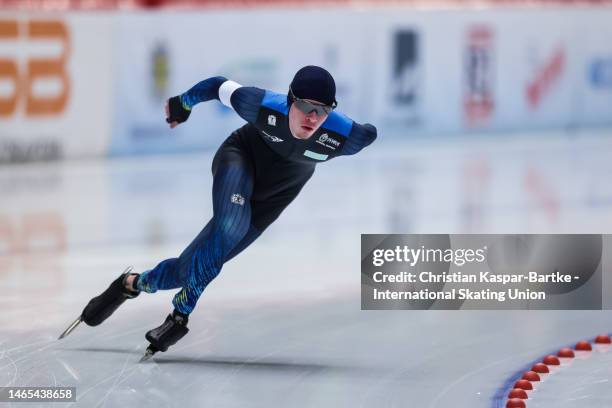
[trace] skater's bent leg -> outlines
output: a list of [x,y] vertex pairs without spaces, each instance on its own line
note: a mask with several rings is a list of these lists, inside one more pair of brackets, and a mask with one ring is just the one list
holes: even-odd
[[253,188],[253,176],[247,167],[241,163],[232,162],[220,165],[215,173],[213,185],[213,207],[214,215],[206,232],[201,234],[180,256],[178,267],[180,274],[187,277],[187,282],[183,285],[183,289],[173,298],[173,305],[177,311],[186,315],[190,314],[204,289],[219,273],[227,257],[238,244],[242,241],[249,230],[251,222],[251,208],[250,199]]
[[[189,269],[187,264],[184,268],[179,268],[178,258],[172,258],[161,262],[153,269],[145,272],[138,277],[136,289],[150,293],[153,293],[159,290],[173,289],[183,287],[188,278],[179,273],[179,271],[185,271]],[[258,238],[263,231],[251,224],[243,238],[226,256],[224,263],[230,260],[239,254]],[[193,241],[181,256],[183,260],[191,259],[197,246],[210,234],[211,221]],[[263,228],[267,228],[271,220]],[[281,209],[275,210],[280,213]],[[271,218],[275,219],[276,215]]]
[[[159,290],[173,289],[183,287],[187,281],[186,277],[178,272],[182,270],[185,271],[189,269],[188,267],[178,268],[179,264],[179,258],[172,258],[161,262],[153,269],[145,272],[138,277],[136,288],[147,293],[154,293]],[[259,237],[262,233],[257,229],[252,224],[242,239],[230,252],[225,258],[224,263],[230,260],[241,252]],[[205,228],[183,253],[183,259],[191,259],[194,253],[197,243],[204,239],[210,231]],[[131,281],[127,282],[131,285]]]

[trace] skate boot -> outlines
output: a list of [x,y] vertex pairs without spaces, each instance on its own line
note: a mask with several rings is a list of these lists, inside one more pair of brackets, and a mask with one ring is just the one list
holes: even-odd
[[168,316],[162,325],[147,332],[145,337],[150,343],[144,355],[140,361],[145,361],[152,357],[156,352],[160,351],[165,352],[168,348],[176,343],[184,336],[188,333],[189,329],[187,328],[188,316],[180,313],[174,310],[172,314]]
[[84,322],[90,326],[97,326],[110,317],[115,310],[128,299],[137,297],[141,291],[130,291],[125,288],[125,282],[129,275],[137,275],[132,272],[132,267],[128,267],[102,294],[90,300],[79,317],[72,324],[58,339],[61,339],[67,336],[77,327],[80,322]]

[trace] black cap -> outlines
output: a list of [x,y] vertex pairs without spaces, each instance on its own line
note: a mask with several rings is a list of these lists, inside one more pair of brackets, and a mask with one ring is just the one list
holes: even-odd
[[304,67],[297,71],[291,83],[290,88],[293,95],[301,99],[310,99],[334,107],[337,103],[335,99],[335,95],[336,89],[335,82],[331,74],[323,68],[311,65]]

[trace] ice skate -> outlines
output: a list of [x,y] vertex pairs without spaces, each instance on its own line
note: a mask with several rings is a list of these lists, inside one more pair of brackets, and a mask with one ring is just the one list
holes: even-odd
[[88,326],[97,326],[107,319],[125,300],[136,297],[141,293],[138,291],[130,291],[125,286],[125,281],[129,275],[135,275],[132,271],[132,267],[128,267],[102,294],[90,300],[79,317],[60,335],[59,340],[69,335],[81,322],[85,322]]
[[189,329],[187,328],[188,316],[174,311],[170,316],[169,314],[162,325],[147,332],[145,337],[150,343],[144,355],[140,361],[145,361],[151,358],[156,352],[160,351],[164,352],[168,350],[169,347],[175,344],[188,333]]

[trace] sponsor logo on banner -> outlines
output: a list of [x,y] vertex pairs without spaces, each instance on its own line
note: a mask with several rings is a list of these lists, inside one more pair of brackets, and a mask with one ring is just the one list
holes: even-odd
[[588,72],[589,80],[593,88],[612,90],[612,56],[608,56],[606,57],[600,57],[593,60],[589,66]]
[[494,84],[494,34],[490,27],[482,25],[470,27],[467,34],[467,41],[464,68],[465,81],[464,94],[464,115],[467,122],[470,126],[482,125],[490,120],[494,111],[494,94],[493,90]]
[[[148,48],[147,57],[147,69],[149,73],[148,78],[142,80],[145,87],[150,105],[150,112],[155,112],[157,117],[158,113],[165,102],[169,95],[169,64],[168,47],[162,42],[153,42]],[[129,136],[132,142],[147,144],[151,143],[155,140],[163,140],[168,138],[168,131],[165,122],[156,122],[140,119],[137,114],[133,116]]]
[[529,106],[532,111],[538,109],[542,102],[551,92],[557,84],[565,69],[566,59],[565,51],[561,46],[552,52],[552,54],[541,63],[536,65],[535,69],[531,78],[527,82],[525,90],[525,95]]
[[418,121],[418,113],[421,96],[421,87],[422,67],[420,61],[420,55],[419,35],[417,31],[413,29],[403,29],[395,32],[393,38],[393,50],[392,73],[390,84],[390,94],[393,108],[392,110],[394,119],[401,119],[404,125],[406,121],[412,124]]
[[9,163],[18,163],[34,161],[56,160],[63,157],[62,145],[59,141],[48,138],[44,138],[40,137],[35,140],[29,141],[25,141],[14,138],[9,138],[3,137],[0,141],[0,164]]
[[[170,65],[169,58],[169,48],[165,42],[156,39],[151,41],[151,44],[143,45],[147,47],[146,68],[148,71],[148,78],[142,78],[142,84],[144,84],[149,103],[149,112],[155,112],[155,117],[158,117],[159,112],[172,90],[169,90]],[[129,133],[129,137],[131,141],[143,145],[153,143],[157,143],[168,138],[168,132],[165,122],[152,121],[148,119],[144,119],[138,115],[134,115]],[[180,133],[183,129],[175,134],[175,140],[180,139]]]
[[[63,117],[69,103],[71,84],[68,68],[68,61],[70,53],[70,33],[68,27],[63,21],[53,19],[32,21],[0,18],[0,44],[2,48],[0,55],[0,99],[0,121],[27,121],[41,119],[59,119]],[[0,163],[26,162],[40,160],[53,160],[63,157],[62,144],[56,138],[39,131],[37,135],[29,135],[25,138],[17,132],[4,130],[0,135]]]
[[[68,105],[70,94],[70,79],[67,68],[70,51],[70,32],[62,20],[38,20],[28,21],[13,19],[0,19],[0,43],[12,52],[0,54],[0,82],[9,84],[10,92],[0,92],[0,119],[10,119],[20,114],[29,118],[61,116]],[[51,55],[46,48],[60,50]],[[44,54],[40,52],[42,46],[45,50]]]
[[153,102],[157,105],[158,103],[166,98],[168,94],[169,70],[169,60],[167,48],[164,43],[159,43],[154,46],[151,57],[152,68],[151,73],[151,78]]

